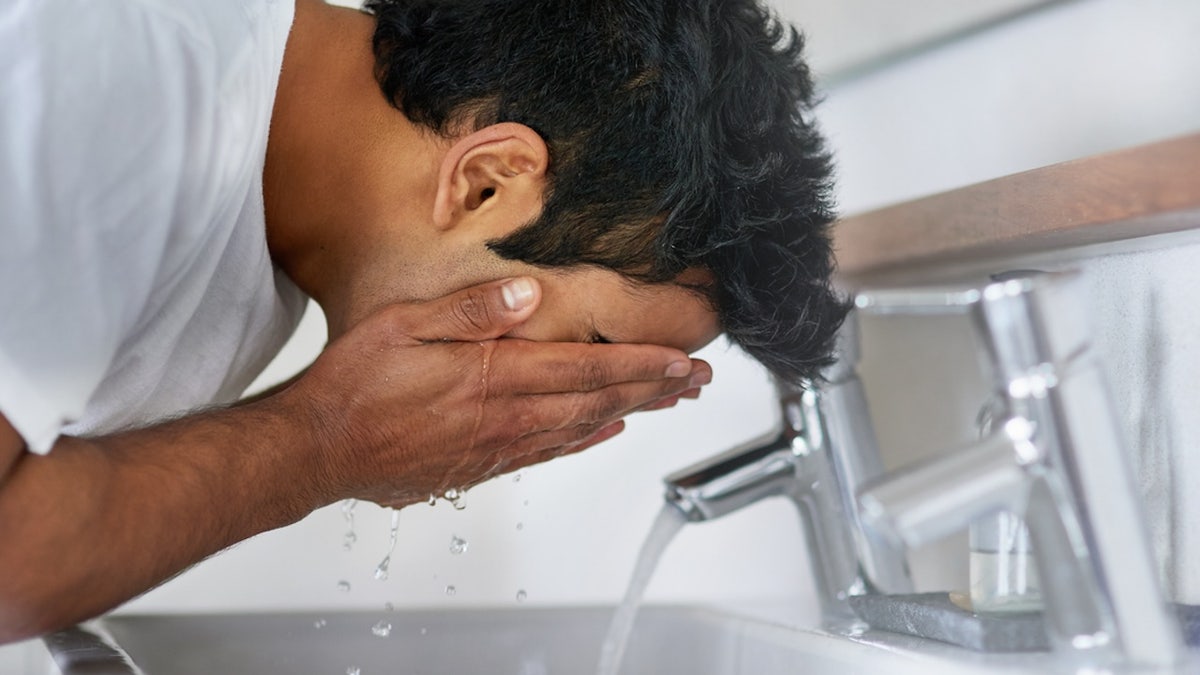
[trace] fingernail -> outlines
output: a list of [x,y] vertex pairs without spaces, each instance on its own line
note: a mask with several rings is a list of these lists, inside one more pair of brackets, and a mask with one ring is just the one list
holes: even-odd
[[518,311],[525,308],[530,305],[534,297],[534,291],[533,284],[527,279],[523,278],[519,278],[507,282],[502,286],[501,291],[504,303],[507,308],[512,311]]
[[683,377],[687,375],[691,372],[692,366],[690,361],[677,361],[670,364],[666,371],[666,377],[673,378]]
[[701,386],[709,384],[712,380],[712,375],[711,371],[703,370],[705,371],[697,372],[690,380],[690,385],[694,387],[697,386]]

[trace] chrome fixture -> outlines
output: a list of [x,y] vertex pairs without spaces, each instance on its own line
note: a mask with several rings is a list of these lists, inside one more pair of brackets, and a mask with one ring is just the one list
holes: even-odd
[[859,485],[884,473],[867,413],[866,402],[855,368],[858,358],[857,320],[851,314],[840,333],[838,361],[825,372],[825,382],[800,388],[776,382],[781,417],[777,428],[763,436],[666,477],[666,500],[693,522],[712,520],[769,497],[789,497],[798,507],[810,555],[822,610],[827,625],[848,625],[858,622],[847,601],[850,596],[876,591],[907,592],[911,586],[902,552],[867,540],[857,524],[859,507],[853,497]]
[[1091,344],[1076,274],[1043,274],[971,288],[883,290],[858,295],[858,311],[898,315],[969,314],[984,342],[985,366],[994,382],[1000,404],[990,433],[980,441],[879,479],[859,492],[862,525],[897,548],[916,547],[968,527],[974,520],[1005,511],[1021,516],[1028,527],[1041,584],[1046,629],[1053,648],[1091,663],[1157,667],[1176,665],[1183,656],[1180,628],[1160,592],[1139,498],[1133,484],[1116,415],[1101,368]]

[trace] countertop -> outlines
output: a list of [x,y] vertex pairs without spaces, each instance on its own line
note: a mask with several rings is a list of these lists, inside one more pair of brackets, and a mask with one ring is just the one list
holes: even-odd
[[833,228],[840,277],[854,285],[866,279],[884,278],[900,270],[954,264],[1119,241],[1200,228],[1200,133],[1031,170],[842,219]]

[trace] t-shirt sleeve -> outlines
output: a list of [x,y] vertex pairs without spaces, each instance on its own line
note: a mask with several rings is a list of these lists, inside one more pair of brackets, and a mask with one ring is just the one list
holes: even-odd
[[120,344],[135,328],[163,263],[164,250],[172,237],[186,236],[170,226],[189,205],[181,187],[196,168],[185,149],[205,132],[196,119],[211,85],[205,77],[204,51],[182,23],[149,12],[139,1],[18,0],[0,7],[0,409],[32,451],[44,453],[53,445],[63,425],[80,416],[104,376]]

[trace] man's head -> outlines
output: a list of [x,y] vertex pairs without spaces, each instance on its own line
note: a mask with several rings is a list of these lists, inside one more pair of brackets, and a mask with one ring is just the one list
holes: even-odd
[[[461,193],[439,194],[445,217],[454,217],[456,204],[469,211],[494,196],[496,188],[480,171],[541,177],[538,204],[531,204],[522,226],[487,239],[489,248],[502,258],[546,268],[608,270],[640,284],[666,284],[704,298],[731,339],[786,380],[814,376],[826,362],[846,306],[829,288],[832,260],[827,228],[831,220],[829,159],[810,116],[814,88],[801,56],[801,40],[750,0],[367,0],[366,9],[375,15],[376,75],[386,97],[413,122],[447,138],[469,137],[495,127],[533,130],[483,141],[514,144],[498,154],[510,160],[481,162],[460,172]],[[454,145],[464,155],[478,144]]]

